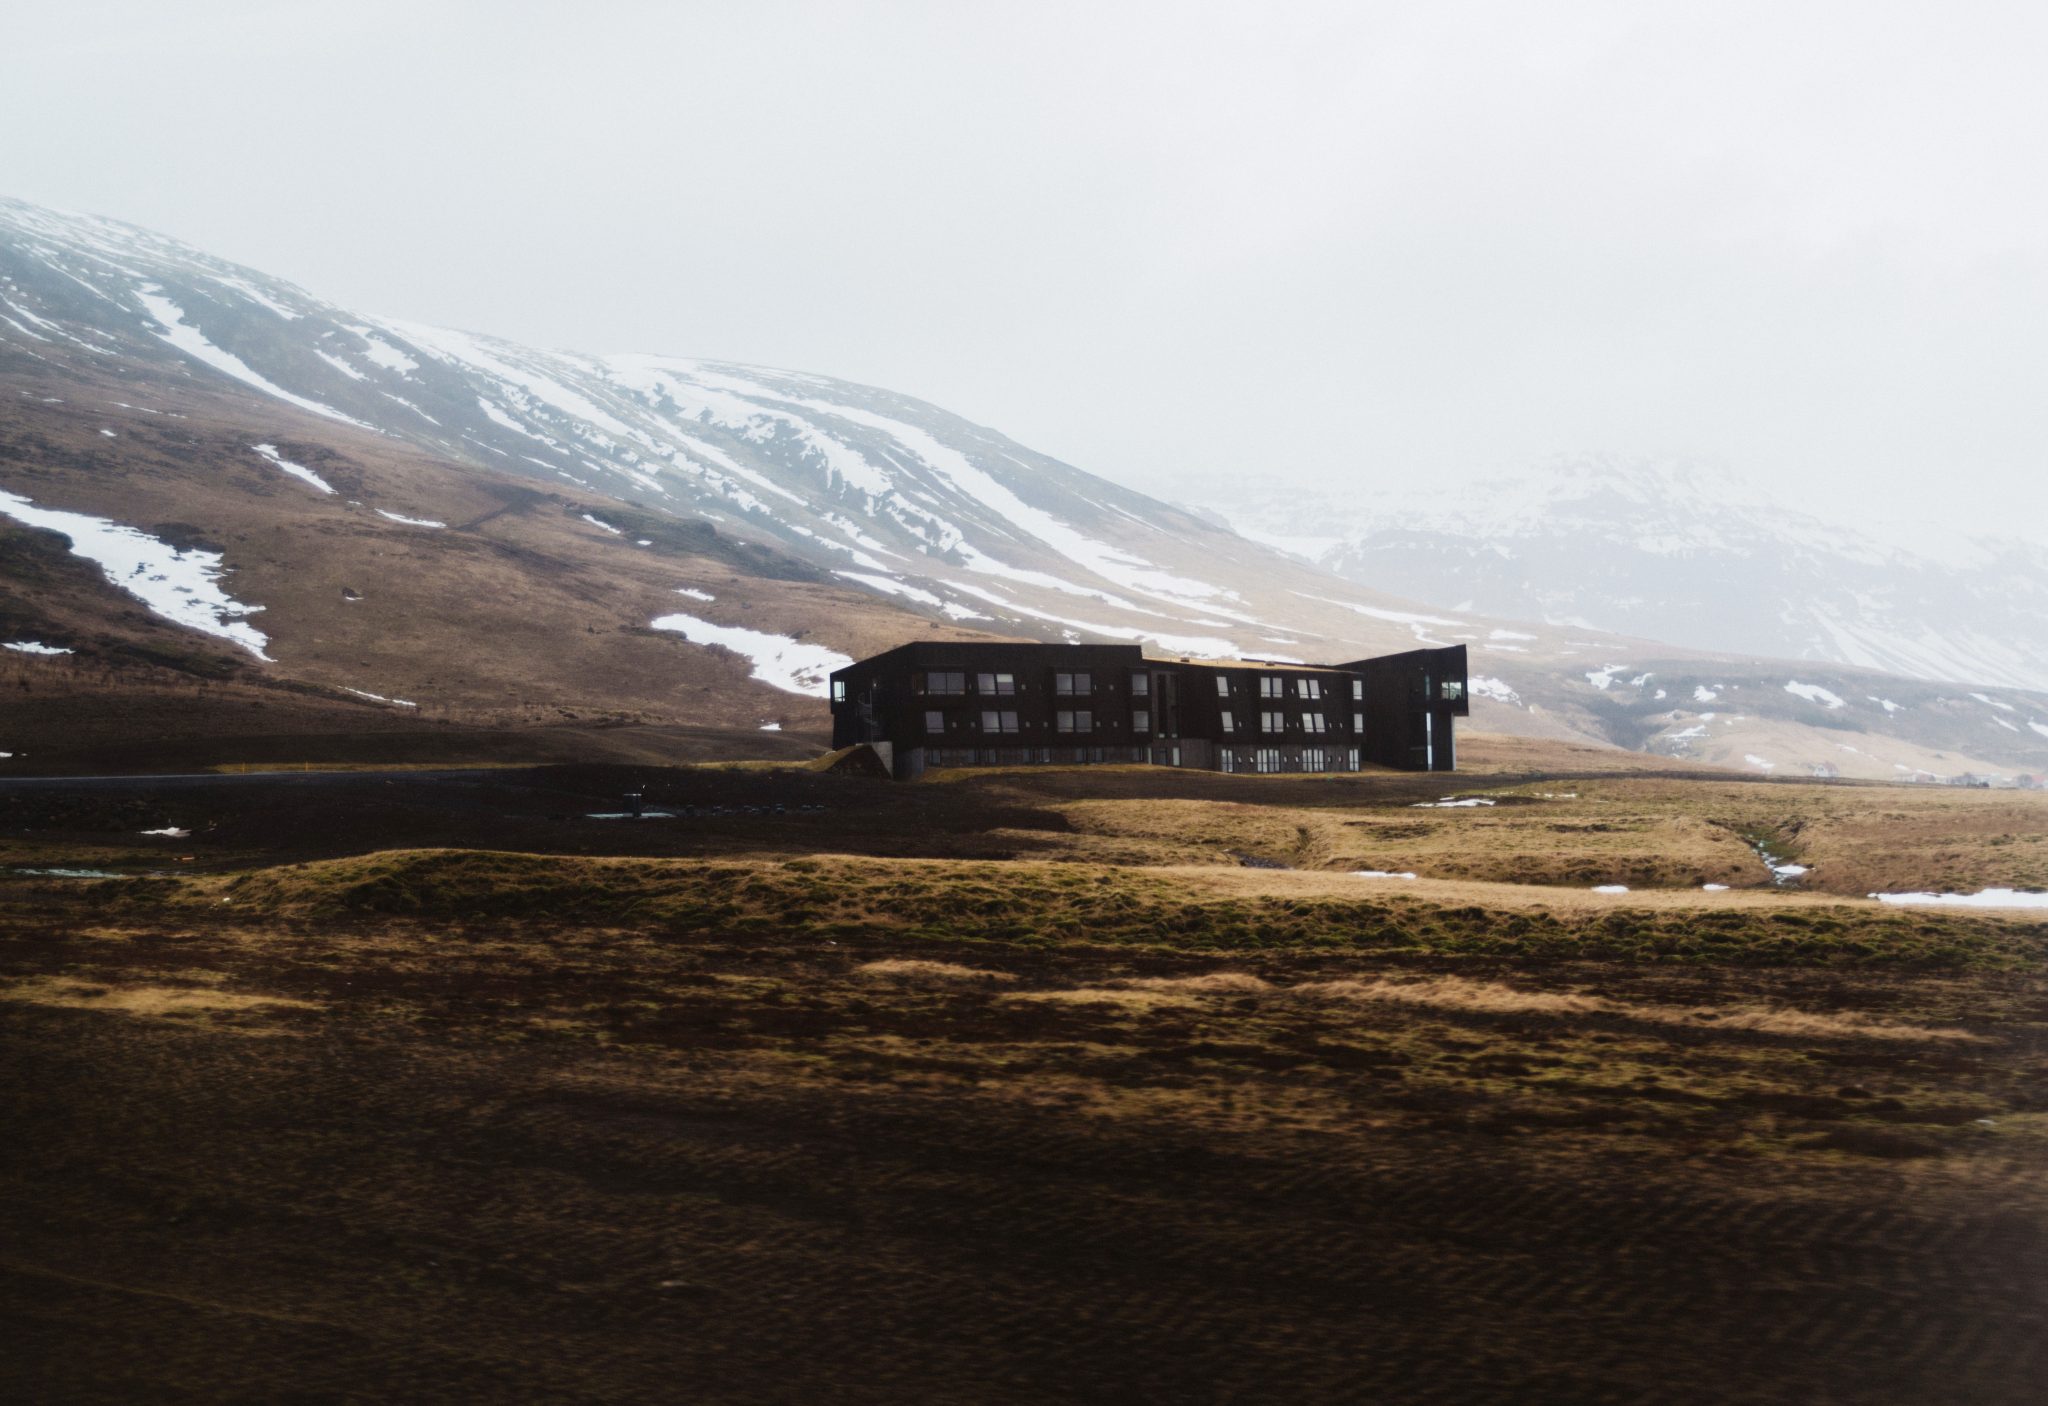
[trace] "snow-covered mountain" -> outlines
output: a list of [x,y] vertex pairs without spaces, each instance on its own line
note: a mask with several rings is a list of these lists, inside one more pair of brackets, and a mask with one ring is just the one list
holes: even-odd
[[[1917,684],[1842,665],[1792,665],[1760,655],[1816,657],[1804,636],[1759,641],[1734,626],[1710,639],[1662,610],[1691,570],[1699,598],[1735,610],[1760,595],[1831,605],[1838,632],[1893,669],[1921,666],[1876,609],[1900,591],[1877,549],[1807,547],[1769,511],[1737,516],[1708,488],[1586,475],[1573,531],[1557,542],[1554,508],[1497,496],[1459,526],[1379,527],[1336,561],[1350,578],[1241,534],[1327,531],[1328,499],[1247,502],[1219,519],[1134,493],[915,398],[823,376],[659,355],[554,352],[341,308],[286,282],[120,222],[0,200],[0,646],[21,683],[0,716],[0,751],[20,752],[23,699],[91,699],[98,680],[171,698],[192,679],[232,682],[260,722],[280,698],[477,724],[603,716],[685,729],[821,728],[823,676],[833,662],[915,638],[1119,639],[1182,655],[1343,660],[1421,645],[1466,644],[1473,651],[1475,727],[1617,743],[1764,771],[1829,767],[1865,776],[2048,771],[2048,700],[1989,686],[2038,662],[2039,585],[1985,604],[1972,638],[1942,637],[1967,662],[2010,646],[2003,675],[1970,666],[1971,686]],[[41,738],[77,730],[78,713],[52,706]],[[134,726],[103,708],[107,730]]]
[[28,355],[144,360],[181,375],[218,376],[332,425],[376,432],[455,461],[578,488],[716,525],[777,547],[860,587],[964,621],[1150,642],[1162,648],[1225,655],[1292,646],[1286,631],[1247,608],[1242,577],[1272,578],[1272,554],[1177,509],[1092,476],[922,401],[826,377],[660,355],[582,355],[346,311],[289,284],[130,225],[0,200],[0,336]]
[[1473,485],[1455,494],[1373,500],[1301,514],[1271,501],[1231,505],[1247,531],[1307,556],[1355,582],[1400,582],[1404,593],[1450,607],[1656,639],[1700,649],[1842,663],[1921,679],[2048,690],[2048,547],[2040,542],[1915,531],[1902,540],[1853,525],[1853,516],[1786,501],[1729,473],[1693,465],[1590,458],[1561,460],[1535,472]]

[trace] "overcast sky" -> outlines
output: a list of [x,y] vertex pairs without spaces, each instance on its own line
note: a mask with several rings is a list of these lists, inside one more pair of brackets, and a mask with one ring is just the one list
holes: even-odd
[[1467,479],[1585,450],[1723,461],[1811,511],[1852,502],[2048,535],[2048,7],[2023,3],[1404,4],[708,3],[68,3],[11,7],[0,52],[0,191],[148,225],[360,309],[571,348],[710,356],[830,373],[929,399],[1098,473],[1171,498],[1210,498],[1246,483],[1342,488]]

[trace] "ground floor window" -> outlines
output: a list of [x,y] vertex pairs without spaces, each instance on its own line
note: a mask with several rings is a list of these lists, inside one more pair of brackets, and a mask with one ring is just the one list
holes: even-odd
[[1255,754],[1256,770],[1261,773],[1276,773],[1282,770],[1282,754],[1279,748],[1258,748]]
[[1326,770],[1324,749],[1318,748],[1305,748],[1302,754],[1303,771],[1320,772]]

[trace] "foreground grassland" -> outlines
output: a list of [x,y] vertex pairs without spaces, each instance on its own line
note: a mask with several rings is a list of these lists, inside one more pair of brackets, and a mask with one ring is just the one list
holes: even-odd
[[[17,814],[8,862],[84,858],[174,877],[18,879],[0,891],[0,1045],[9,1064],[0,1312],[20,1350],[0,1356],[10,1400],[2033,1402],[2048,1371],[2048,928],[2022,915],[1880,908],[1857,888],[2025,884],[2041,860],[2041,811],[2010,795],[1768,785],[1580,768],[1571,776],[1506,762],[1456,781],[1495,806],[1429,810],[1442,778],[1307,779],[1266,787],[1142,772],[961,777],[915,788],[696,776],[646,785],[673,821],[597,822],[556,794],[437,809],[400,787],[352,793],[405,848],[362,853],[344,819],[292,829],[305,803],[88,797]],[[1812,866],[1807,890],[1773,887],[1749,841]],[[168,860],[132,837],[170,821],[195,831]],[[1352,868],[1416,869],[1417,881],[1356,879]]]

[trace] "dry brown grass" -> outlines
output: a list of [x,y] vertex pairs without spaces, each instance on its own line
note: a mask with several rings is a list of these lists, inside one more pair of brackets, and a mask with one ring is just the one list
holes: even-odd
[[0,1000],[49,1007],[117,1012],[147,1018],[178,1018],[244,1012],[266,1008],[314,1009],[315,1003],[280,996],[225,991],[206,985],[101,984],[77,979],[45,976],[22,979],[0,989]]
[[1138,977],[1074,987],[1010,993],[1011,999],[1058,1003],[1115,1005],[1136,1009],[1197,1004],[1211,996],[1322,1004],[1381,1004],[1465,1014],[1567,1018],[1601,1017],[1623,1022],[1818,1039],[1856,1039],[1915,1043],[1982,1044],[1982,1037],[1966,1030],[1752,1003],[1679,1006],[1617,999],[1580,991],[1539,989],[1455,976],[1349,978],[1288,984],[1272,982],[1250,973],[1226,970],[1181,977]]
[[899,958],[865,962],[855,969],[857,974],[864,977],[911,984],[926,983],[944,984],[959,983],[1010,982],[1016,979],[1012,973],[935,960]]

